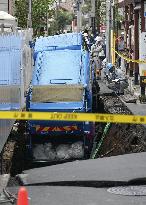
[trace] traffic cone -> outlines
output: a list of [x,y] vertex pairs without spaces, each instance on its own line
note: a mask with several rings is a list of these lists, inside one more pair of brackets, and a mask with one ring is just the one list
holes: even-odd
[[28,193],[25,187],[21,187],[18,192],[18,196],[17,205],[28,205],[29,204],[28,201]]

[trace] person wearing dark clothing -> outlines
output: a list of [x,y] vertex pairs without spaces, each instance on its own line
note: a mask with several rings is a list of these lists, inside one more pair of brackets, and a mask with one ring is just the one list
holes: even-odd
[[105,59],[106,57],[106,44],[103,44],[102,48],[103,46],[103,48]]
[[[122,36],[120,36],[118,40],[118,52],[122,53],[124,50],[124,37]],[[121,58],[122,57],[118,56],[118,67],[122,66],[121,65]]]

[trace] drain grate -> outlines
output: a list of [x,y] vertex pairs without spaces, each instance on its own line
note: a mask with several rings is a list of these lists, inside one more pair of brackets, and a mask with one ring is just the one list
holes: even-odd
[[120,187],[114,187],[107,189],[107,191],[113,194],[121,195],[130,196],[146,196],[146,186],[122,186]]

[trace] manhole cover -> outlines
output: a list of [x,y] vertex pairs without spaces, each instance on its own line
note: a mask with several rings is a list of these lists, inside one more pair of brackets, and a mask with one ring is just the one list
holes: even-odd
[[107,191],[113,194],[121,195],[134,196],[146,196],[146,186],[124,186],[122,187],[114,187],[107,189]]

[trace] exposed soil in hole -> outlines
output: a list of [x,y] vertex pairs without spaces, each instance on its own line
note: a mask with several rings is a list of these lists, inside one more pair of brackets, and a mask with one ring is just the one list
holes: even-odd
[[[146,131],[145,127],[141,125],[123,124],[111,124],[109,129],[97,153],[96,158],[101,157],[106,157],[113,156],[135,152],[139,152],[146,151]],[[27,160],[26,156],[25,135],[24,137],[25,129],[25,122],[20,122],[17,131],[13,132],[10,136],[8,141],[4,149],[3,158],[3,173],[11,173],[12,178],[11,179],[12,184],[16,182],[13,177],[17,174],[30,167],[29,161]],[[127,107],[123,105],[123,104],[117,96],[101,96],[97,98],[99,102],[98,104],[98,108],[97,112],[113,113],[118,114],[131,114]],[[96,123],[96,137],[95,144],[96,144],[95,148],[96,148],[103,134],[104,129],[106,125],[105,123]]]
[[14,129],[12,129],[11,133],[3,149],[3,151],[1,155],[1,173],[4,174],[10,173],[12,176],[18,173],[21,173],[24,168],[26,163],[25,146],[24,131],[25,133],[25,123],[23,122],[19,122],[14,125]]
[[[122,124],[114,123],[116,124],[111,124],[111,125],[98,152],[96,156],[96,158],[101,157],[106,157],[119,155],[124,154],[140,152],[146,151],[146,129],[143,125],[131,124]],[[100,103],[104,104],[104,113],[123,114],[132,114],[128,108],[122,103],[118,97],[119,96],[101,96],[100,99]],[[97,123],[96,129],[97,141],[100,141],[101,138],[103,133],[104,128],[106,124],[101,123]]]

